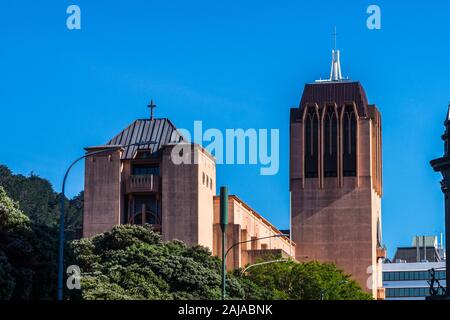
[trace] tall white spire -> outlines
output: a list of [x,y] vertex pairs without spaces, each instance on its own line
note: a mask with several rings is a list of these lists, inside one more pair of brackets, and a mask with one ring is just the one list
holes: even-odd
[[333,49],[335,50],[332,50],[332,62],[330,76],[329,81],[339,81],[343,80],[340,63],[340,52],[341,51]]
[[322,82],[341,81],[345,79],[342,76],[340,61],[340,52],[337,48],[337,36],[336,27],[335,27],[333,35],[334,39],[334,48],[332,51],[332,61],[330,75],[329,79],[320,80],[316,80],[316,82]]

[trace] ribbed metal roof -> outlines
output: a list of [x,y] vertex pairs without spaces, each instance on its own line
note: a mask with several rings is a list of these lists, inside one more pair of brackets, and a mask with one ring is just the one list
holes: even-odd
[[165,144],[177,143],[185,140],[174,125],[169,119],[164,118],[160,119],[139,119],[135,121],[108,142],[107,145],[122,145],[122,146],[152,141],[156,144],[152,144],[137,146],[132,146],[126,147],[122,155],[122,159],[132,159],[137,150],[146,149],[144,150],[149,150],[153,153],[158,152]]

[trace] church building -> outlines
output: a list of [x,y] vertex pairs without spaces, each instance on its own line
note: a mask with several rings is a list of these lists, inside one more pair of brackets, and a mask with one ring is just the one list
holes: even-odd
[[[219,199],[216,195],[216,163],[214,157],[200,145],[188,142],[168,118],[153,118],[153,101],[149,106],[152,110],[150,118],[136,120],[110,140],[104,145],[86,148],[87,153],[103,151],[87,157],[85,161],[85,182],[83,228],[83,237],[90,237],[110,230],[116,225],[126,224],[149,225],[167,241],[178,239],[189,245],[201,245],[209,248],[213,254],[221,256],[220,206]],[[295,251],[293,243],[286,237],[272,237],[281,234],[279,230],[235,195],[229,195],[229,222],[226,249],[241,241],[245,243],[234,246],[227,259],[227,266],[229,270],[250,264],[265,256],[290,257]],[[184,163],[174,158],[181,152]]]
[[305,85],[299,107],[290,110],[290,183],[292,219],[292,237],[296,245],[296,258],[300,261],[309,261],[332,262],[349,274],[368,292],[376,298],[384,298],[381,279],[381,260],[385,255],[381,238],[382,157],[381,115],[376,106],[369,103],[361,83],[342,78],[339,51],[333,50],[330,78]]
[[[347,273],[375,298],[383,299],[381,263],[386,254],[382,244],[381,215],[382,180],[382,160],[381,115],[376,106],[369,103],[361,83],[342,78],[339,51],[333,49],[330,79],[306,84],[299,106],[290,110],[290,155],[291,237],[281,236],[281,232],[236,195],[229,195],[229,224],[225,248],[233,247],[227,259],[227,268],[230,270],[254,263],[264,256],[292,257],[299,261],[333,262]],[[85,159],[85,194],[83,236],[88,237],[107,231],[119,224],[149,224],[167,240],[179,239],[190,245],[201,245],[209,248],[214,255],[221,256],[220,210],[219,199],[216,195],[216,159],[202,146],[188,142],[169,119],[153,117],[154,104],[150,103],[151,118],[136,120],[104,145],[86,148],[87,153],[108,149]],[[174,160],[174,149],[185,145],[183,158],[197,159],[186,163]]]

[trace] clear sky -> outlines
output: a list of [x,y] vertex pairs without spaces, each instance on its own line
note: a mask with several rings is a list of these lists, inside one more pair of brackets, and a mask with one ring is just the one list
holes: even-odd
[[[32,172],[49,179],[58,191],[66,166],[83,152],[83,147],[104,143],[135,119],[148,117],[147,104],[151,97],[157,102],[156,116],[170,118],[178,127],[192,128],[194,120],[202,120],[204,128],[279,128],[281,137],[281,161],[279,175],[261,177],[257,166],[218,166],[218,185],[226,184],[236,194],[281,229],[289,226],[288,157],[289,109],[299,104],[304,84],[329,75],[333,27],[337,26],[343,74],[361,82],[365,88],[370,102],[379,106],[383,119],[384,194],[382,205],[384,240],[391,256],[396,246],[408,245],[415,234],[439,234],[444,228],[443,198],[439,188],[440,177],[432,171],[428,161],[444,153],[440,137],[450,95],[450,24],[450,3],[446,1],[368,1],[194,1],[96,1],[90,0],[54,1],[18,1],[0,2],[0,133],[3,138],[0,150],[0,163],[6,164],[16,173],[28,174]],[[81,30],[69,31],[66,27],[66,9],[72,3],[81,7]],[[381,30],[368,30],[366,9],[372,3],[381,7]],[[68,182],[69,195],[73,196],[83,188],[83,164],[76,167]]]

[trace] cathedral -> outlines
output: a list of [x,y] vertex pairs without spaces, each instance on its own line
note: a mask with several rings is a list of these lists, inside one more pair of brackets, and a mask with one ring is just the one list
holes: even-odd
[[[220,224],[220,211],[219,198],[216,194],[216,162],[214,157],[200,145],[188,141],[168,118],[154,118],[153,113],[154,103],[149,105],[152,111],[149,118],[137,119],[109,140],[106,144],[86,148],[87,153],[103,151],[85,158],[85,183],[83,225],[83,237],[90,237],[110,230],[116,225],[126,224],[149,225],[167,241],[178,239],[191,246],[200,245],[209,248],[214,255],[221,256],[222,242]],[[228,200],[229,218],[225,248],[233,247],[227,258],[227,268],[230,270],[246,266],[267,256],[292,257],[295,251],[295,246],[286,235],[277,237],[283,233],[236,195],[230,195]],[[180,163],[174,158],[180,150],[184,153],[182,158],[187,161]],[[234,247],[233,244],[245,242]]]
[[330,78],[305,85],[299,107],[290,110],[290,177],[292,237],[296,245],[296,260],[301,261],[309,261],[332,262],[349,274],[367,291],[377,298],[384,298],[381,279],[381,260],[385,255],[385,250],[382,246],[381,231],[382,163],[381,114],[375,105],[369,103],[361,83],[342,78],[339,51],[333,50]]
[[[384,298],[381,277],[381,259],[386,255],[382,245],[381,234],[382,162],[381,116],[376,106],[369,103],[362,85],[358,82],[345,79],[341,75],[339,51],[333,50],[330,78],[306,84],[299,107],[290,110],[290,168],[291,224],[290,237],[286,236],[236,195],[229,196],[229,221],[226,248],[234,247],[227,259],[228,271],[251,264],[265,256],[291,257],[299,261],[332,262],[349,274],[368,292],[378,299]],[[152,117],[155,106],[152,102],[150,118],[136,120],[103,145],[86,148],[88,153],[106,149],[110,151],[87,157],[85,161],[85,192],[83,236],[88,237],[107,231],[119,224],[149,224],[166,240],[180,239],[189,245],[201,245],[209,248],[214,255],[221,256],[220,206],[216,191],[216,162],[214,157],[201,146],[186,140],[169,119]],[[190,146],[184,156],[198,161],[175,164],[173,149],[181,145]]]

